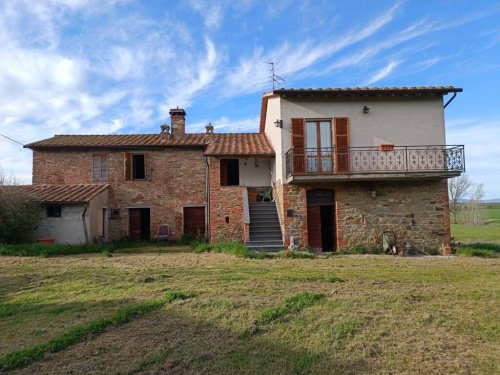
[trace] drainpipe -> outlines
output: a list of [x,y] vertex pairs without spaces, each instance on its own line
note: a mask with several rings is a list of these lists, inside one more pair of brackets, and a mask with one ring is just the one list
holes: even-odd
[[447,102],[444,106],[445,109],[452,101],[453,101],[457,94],[455,91],[452,96]]
[[206,164],[205,183],[206,184],[205,191],[206,206],[205,215],[206,234],[206,238],[210,243],[210,195],[209,174],[209,166],[208,157],[205,157]]
[[88,208],[88,204],[86,204],[82,214],[82,220],[84,232],[85,238],[85,243],[87,244],[89,243],[89,239],[87,227],[85,217],[86,212]]

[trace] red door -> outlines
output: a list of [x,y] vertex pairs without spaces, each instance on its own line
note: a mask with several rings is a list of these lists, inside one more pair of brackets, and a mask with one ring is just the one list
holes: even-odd
[[184,207],[184,234],[188,234],[194,238],[203,238],[205,235],[205,207]]
[[130,240],[135,241],[140,241],[141,239],[141,220],[140,209],[129,209],[129,236]]

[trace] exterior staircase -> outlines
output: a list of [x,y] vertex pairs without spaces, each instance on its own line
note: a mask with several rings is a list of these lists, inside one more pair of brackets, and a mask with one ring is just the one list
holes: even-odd
[[247,248],[251,250],[273,251],[282,250],[283,248],[283,243],[282,234],[275,202],[255,202],[249,203],[250,223],[250,240],[246,244]]

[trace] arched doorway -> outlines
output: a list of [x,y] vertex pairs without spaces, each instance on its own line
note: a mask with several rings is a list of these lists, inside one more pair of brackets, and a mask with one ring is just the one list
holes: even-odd
[[315,249],[318,249],[324,251],[334,251],[336,242],[336,230],[334,210],[334,190],[320,189],[307,190],[307,210],[308,232],[308,244]]

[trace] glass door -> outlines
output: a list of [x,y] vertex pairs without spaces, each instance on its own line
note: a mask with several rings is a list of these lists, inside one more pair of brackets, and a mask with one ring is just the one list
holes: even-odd
[[306,121],[306,154],[307,172],[332,172],[332,158],[331,121]]

